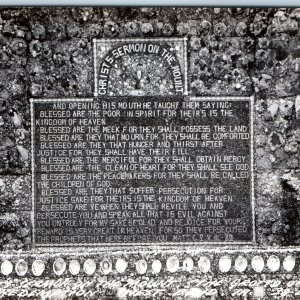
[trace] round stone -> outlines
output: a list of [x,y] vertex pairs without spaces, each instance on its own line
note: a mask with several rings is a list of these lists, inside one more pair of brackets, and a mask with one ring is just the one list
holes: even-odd
[[112,262],[108,259],[107,258],[103,259],[100,263],[100,271],[103,272],[101,273],[106,275],[109,274],[112,270]]
[[251,265],[252,267],[255,272],[260,273],[261,273],[264,268],[264,261],[262,257],[260,256],[255,256],[252,258]]
[[16,193],[20,193],[22,190],[22,185],[23,181],[22,178],[17,178],[19,179],[16,179],[12,185],[12,190]]
[[141,275],[146,273],[147,269],[147,262],[144,260],[139,260],[136,264],[136,269],[139,274],[141,274]]
[[21,259],[16,263],[15,268],[16,273],[20,276],[24,276],[27,273],[28,269],[28,265],[26,261],[23,259]]
[[194,263],[192,258],[190,257],[188,257],[184,259],[183,264],[183,270],[188,271],[186,272],[191,272],[194,266]]
[[152,263],[152,269],[155,274],[156,274],[160,273],[162,266],[162,264],[160,260],[154,260]]
[[84,263],[83,268],[85,273],[90,276],[94,274],[96,270],[96,262],[92,259],[87,259]]
[[246,269],[248,264],[247,259],[243,256],[238,256],[235,261],[235,268],[238,272],[243,273]]
[[58,258],[54,261],[53,266],[53,270],[56,275],[61,276],[64,272],[66,269],[66,263],[64,259],[62,258]]
[[125,260],[120,258],[120,259],[117,260],[115,266],[116,269],[118,273],[124,273],[126,271],[128,263],[127,265],[127,262]]
[[230,270],[231,266],[231,258],[229,256],[225,255],[221,257],[219,261],[219,270],[224,273],[226,273]]
[[34,260],[32,264],[32,273],[36,276],[41,276],[43,273],[45,269],[45,265],[44,261],[40,260]]
[[208,257],[203,256],[199,258],[198,265],[199,269],[202,273],[206,273],[210,271],[211,267],[211,263]]
[[73,275],[78,275],[80,271],[80,264],[78,260],[71,260],[69,263],[69,272]]
[[13,263],[12,265],[11,261],[7,260],[4,260],[1,265],[1,273],[6,276],[10,275],[12,273],[13,269]]
[[173,257],[169,257],[166,263],[167,270],[172,273],[176,272],[178,270],[179,266],[179,259],[175,256],[171,256]]
[[277,256],[273,255],[272,255],[268,258],[267,263],[267,265],[269,269],[271,272],[275,272],[279,270],[280,266],[280,260]]
[[291,272],[294,268],[296,263],[296,261],[294,257],[290,255],[289,255],[285,257],[283,261],[283,267],[287,272]]

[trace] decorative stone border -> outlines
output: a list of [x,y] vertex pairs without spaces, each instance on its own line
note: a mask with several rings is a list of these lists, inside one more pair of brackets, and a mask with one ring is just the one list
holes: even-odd
[[21,255],[0,255],[0,277],[33,277],[38,277],[83,276],[133,274],[138,275],[154,275],[184,273],[196,274],[208,274],[212,275],[221,274],[263,274],[299,273],[300,252],[287,250],[275,252],[276,251],[223,251],[219,253],[207,250],[202,252],[191,252],[179,253],[162,251],[158,254],[140,253],[137,257],[137,253],[119,254],[113,257],[103,253],[77,254],[77,256],[71,254],[61,253],[42,255],[25,254]]

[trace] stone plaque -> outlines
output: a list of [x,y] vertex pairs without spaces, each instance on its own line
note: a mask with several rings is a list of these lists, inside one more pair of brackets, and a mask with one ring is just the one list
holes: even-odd
[[178,245],[201,244],[248,244],[254,241],[253,201],[252,102],[252,98],[192,98],[181,96],[158,97],[154,96],[102,97],[95,99],[32,100],[32,130],[34,225],[34,241],[37,246],[105,245],[158,244]]
[[187,93],[187,57],[186,38],[163,38],[137,39],[94,39],[94,89],[94,96],[100,95],[117,96],[131,95],[135,96],[142,95],[181,95]]

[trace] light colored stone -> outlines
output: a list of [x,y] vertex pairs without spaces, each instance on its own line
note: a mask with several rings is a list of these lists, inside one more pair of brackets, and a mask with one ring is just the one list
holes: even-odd
[[154,260],[152,264],[152,271],[157,274],[160,273],[162,266],[161,261],[159,260]]
[[295,102],[295,106],[296,118],[299,119],[300,119],[300,96],[299,94],[296,98]]
[[22,124],[22,117],[16,112],[14,112],[12,117],[12,121],[15,127],[17,127],[17,128],[21,126]]
[[219,269],[222,273],[226,273],[230,270],[231,266],[231,258],[229,256],[225,255],[221,257],[219,261]]
[[243,273],[246,269],[248,264],[247,259],[243,256],[238,256],[236,260],[235,261],[235,268],[238,272]]
[[169,258],[168,259],[166,263],[167,270],[172,273],[176,272],[178,270],[179,266],[179,259],[175,256],[173,256]]
[[273,255],[272,255],[268,258],[267,263],[267,265],[269,269],[271,272],[275,272],[279,270],[280,266],[280,260],[277,256]]
[[13,263],[12,265],[11,261],[7,260],[4,260],[1,265],[1,273],[6,276],[10,275],[12,273],[13,269]]
[[296,261],[294,257],[290,255],[289,255],[285,257],[283,261],[283,268],[288,272],[289,272],[293,271],[294,267],[295,267]]
[[116,263],[115,267],[118,273],[124,273],[126,271],[128,264],[124,259],[118,259],[116,262]]
[[199,258],[198,265],[199,268],[202,273],[206,273],[210,271],[211,267],[211,263],[208,257],[203,256]]
[[194,266],[194,263],[192,258],[190,257],[188,257],[184,259],[183,264],[183,269],[188,272],[191,272]]
[[279,107],[277,103],[272,103],[268,108],[268,110],[270,113],[273,119],[274,117],[275,116],[276,116]]
[[18,147],[16,147],[18,151],[21,156],[21,161],[25,161],[23,162],[27,161],[29,157],[28,150],[23,147],[24,146],[18,145],[16,146]]
[[254,256],[251,262],[251,265],[254,271],[258,273],[261,273],[264,268],[264,261],[262,257],[260,256]]
[[32,267],[32,273],[36,276],[41,276],[43,273],[45,269],[45,265],[44,261],[40,260],[35,260],[34,262],[33,260]]
[[77,275],[80,271],[80,264],[78,260],[71,260],[69,263],[69,272],[73,275]]
[[136,270],[138,274],[142,274],[141,275],[146,273],[147,269],[147,262],[144,260],[139,260],[136,264]]
[[54,261],[53,266],[53,270],[56,275],[61,276],[64,272],[66,269],[66,263],[64,259],[62,258],[58,258]]
[[253,297],[259,298],[262,299],[265,297],[265,288],[262,286],[255,286],[257,287],[253,287]]
[[285,99],[280,99],[279,105],[280,113],[282,116],[283,117],[290,117],[292,115],[294,106],[294,101]]
[[4,180],[0,178],[0,194],[4,192],[6,184],[5,186],[5,184]]
[[110,260],[106,258],[104,259],[103,259],[100,263],[99,267],[101,272],[105,275],[109,274],[112,270],[112,264],[111,260]]
[[96,264],[94,260],[92,259],[87,259],[84,263],[83,267],[84,271],[87,275],[93,275],[95,273],[96,269]]
[[15,268],[16,272],[19,276],[23,276],[27,273],[28,269],[28,265],[26,261],[24,259],[21,259],[16,263]]

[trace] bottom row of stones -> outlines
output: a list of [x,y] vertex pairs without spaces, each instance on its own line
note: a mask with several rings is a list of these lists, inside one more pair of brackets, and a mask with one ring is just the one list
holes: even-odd
[[[219,258],[218,268],[220,272],[225,273],[229,272],[233,268],[232,260],[227,254]],[[46,267],[44,261],[38,259],[33,261],[31,268],[33,276],[41,276],[44,272]],[[166,262],[166,270],[172,273],[174,273],[180,269],[180,260],[175,256],[170,256]],[[251,267],[255,272],[260,273],[264,270],[265,264],[263,257],[257,255],[252,258],[251,263]],[[63,274],[67,267],[66,261],[62,258],[57,258],[53,263],[53,272],[59,276]],[[269,271],[274,272],[279,271],[281,263],[279,258],[272,254],[267,260],[266,264]],[[85,274],[90,276],[94,274],[97,268],[96,260],[90,259],[86,259],[83,265],[83,270]],[[211,262],[209,258],[205,256],[201,256],[198,261],[198,270],[203,273],[208,273],[211,269]],[[248,268],[248,260],[243,256],[238,256],[235,260],[234,265],[234,269],[239,272],[242,273]],[[103,259],[99,264],[99,269],[102,274],[107,275],[113,271],[113,265],[110,259]],[[296,262],[293,256],[287,255],[282,262],[282,266],[285,271],[290,272],[294,270]],[[24,276],[28,271],[28,264],[24,259],[20,259],[15,265],[15,271],[20,276]],[[13,272],[13,263],[8,260],[4,260],[1,265],[1,271],[3,275],[8,276]],[[80,261],[76,260],[69,260],[69,272],[73,275],[78,275],[81,269]],[[125,260],[120,258],[115,262],[115,270],[120,274],[125,272],[129,264]],[[135,263],[136,272],[140,274],[146,274],[148,267],[146,260],[140,260]],[[188,257],[183,260],[181,270],[191,272],[194,268],[194,262],[192,258]],[[162,268],[162,264],[160,260],[153,260],[151,267],[153,273],[158,274]]]

